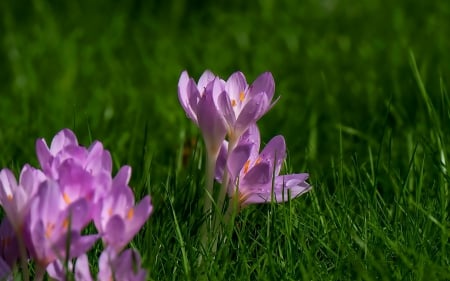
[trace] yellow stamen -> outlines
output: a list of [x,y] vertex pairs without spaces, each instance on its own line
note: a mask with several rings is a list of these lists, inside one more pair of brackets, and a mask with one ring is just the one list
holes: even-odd
[[67,193],[64,192],[63,194],[63,198],[66,203],[69,204],[70,204],[71,200],[69,196],[68,197]]
[[237,103],[236,104],[236,100],[232,99],[231,102],[231,106],[234,107],[235,107]]
[[10,201],[14,200],[13,199],[13,195],[12,194],[8,194],[7,196],[7,200]]
[[240,92],[239,98],[240,102],[243,102],[245,98],[245,93],[244,92]]
[[130,220],[133,218],[134,214],[134,208],[130,208],[127,214],[127,219]]

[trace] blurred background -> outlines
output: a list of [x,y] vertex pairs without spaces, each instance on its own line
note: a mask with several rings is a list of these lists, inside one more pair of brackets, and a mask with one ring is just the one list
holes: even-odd
[[[289,162],[295,171],[314,171],[318,177],[326,173],[336,155],[367,154],[369,147],[376,148],[388,128],[394,140],[393,159],[404,152],[404,140],[417,137],[426,130],[426,110],[411,68],[411,53],[416,58],[422,78],[433,101],[440,105],[448,84],[450,55],[450,4],[445,1],[320,0],[196,1],[173,0],[163,1],[65,1],[1,1],[0,8],[0,121],[1,165],[18,167],[34,158],[34,140],[40,136],[48,140],[64,126],[73,129],[86,146],[93,139],[100,139],[112,153],[116,166],[130,164],[139,178],[145,173],[142,164],[145,159],[152,159],[152,171],[163,178],[168,168],[176,162],[180,149],[189,150],[191,139],[198,137],[198,131],[186,117],[178,101],[177,86],[179,75],[185,69],[196,79],[208,68],[225,79],[236,70],[244,72],[250,84],[263,71],[272,71],[276,84],[276,96],[282,97],[275,106],[260,122],[263,141],[267,142],[273,135],[284,134],[289,151]],[[438,107],[446,115],[447,109]]]

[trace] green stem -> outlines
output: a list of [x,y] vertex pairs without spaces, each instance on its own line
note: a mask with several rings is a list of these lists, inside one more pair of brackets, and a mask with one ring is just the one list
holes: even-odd
[[212,216],[213,192],[214,180],[215,170],[215,166],[218,152],[214,153],[208,153],[207,158],[207,168],[206,166],[207,171],[205,181],[205,194],[203,214],[205,215],[205,220],[201,227],[201,242],[204,249],[207,249],[208,244],[209,240],[208,233],[210,233],[212,229]]
[[220,236],[225,232],[219,227],[226,221],[223,213],[225,205],[225,199],[227,192],[229,179],[229,175],[227,166],[230,153],[235,148],[237,141],[236,139],[230,139],[228,147],[227,160],[226,165],[224,168],[224,174],[223,174],[221,187],[219,192],[219,196],[217,202],[216,210],[216,214],[215,218],[213,222],[213,233],[216,233],[218,237],[214,241],[212,251],[213,254],[215,254],[217,250],[217,243],[221,240]]

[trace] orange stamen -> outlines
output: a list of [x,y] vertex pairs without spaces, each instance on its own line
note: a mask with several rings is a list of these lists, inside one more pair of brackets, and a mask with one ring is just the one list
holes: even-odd
[[234,107],[235,107],[237,103],[236,104],[236,100],[232,99],[231,102],[231,106]]
[[243,102],[245,98],[245,93],[244,92],[240,92],[239,98],[240,102]]
[[66,203],[69,204],[70,204],[71,200],[69,196],[68,197],[67,193],[64,192],[63,194],[63,198]]
[[127,214],[127,219],[130,220],[133,218],[134,214],[134,208],[130,208]]
[[50,238],[54,229],[55,225],[52,223],[48,223],[46,227],[45,233],[45,237],[48,238]]
[[250,163],[250,160],[247,160],[244,165],[244,174],[246,174],[248,172]]

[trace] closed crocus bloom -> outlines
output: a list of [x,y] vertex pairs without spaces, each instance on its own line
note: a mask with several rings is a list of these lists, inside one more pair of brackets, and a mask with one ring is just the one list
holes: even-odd
[[226,132],[225,121],[222,114],[217,107],[217,101],[220,95],[224,93],[225,82],[209,71],[205,71],[199,80],[198,86],[193,79],[189,77],[188,73],[185,70],[180,77],[178,87],[178,95],[180,102],[189,118],[195,122],[199,127],[202,133],[209,155],[213,158],[215,158],[222,142],[225,138]]
[[[90,219],[88,215],[90,207],[88,203],[85,199],[80,199],[68,205],[65,202],[61,190],[56,182],[50,180],[43,183],[33,200],[30,207],[29,219],[27,224],[26,235],[27,248],[30,250],[31,255],[40,267],[45,268],[58,258],[71,258],[76,257],[84,253],[91,248],[94,242],[98,239],[98,235],[92,235],[82,236],[81,231]],[[67,248],[67,241],[71,245]]]
[[[286,150],[284,138],[278,135],[271,140],[259,154],[260,135],[256,126],[251,126],[242,136],[237,145],[226,162],[226,167],[230,174],[230,181],[228,185],[228,193],[230,197],[237,198],[241,207],[243,207],[249,204],[264,203],[273,201],[279,203],[287,201],[290,198],[298,197],[311,189],[311,187],[306,181],[308,174],[304,173],[299,174],[279,175],[282,164],[286,156],[285,150]],[[224,163],[224,157],[226,160],[226,152],[223,148],[218,158],[218,163]],[[216,176],[220,181],[221,175],[220,169],[216,171]]]
[[75,135],[70,129],[63,129],[54,136],[49,149],[44,139],[38,139],[36,142],[36,150],[39,161],[43,170],[46,175],[57,182],[62,190],[65,202],[69,204],[81,198],[97,202],[99,198],[108,193],[112,180],[111,174],[112,164],[110,153],[104,149],[102,144],[95,140],[89,148],[79,145]]
[[94,212],[94,223],[104,242],[107,246],[119,251],[129,242],[140,229],[147,220],[152,211],[152,206],[150,202],[150,195],[145,197],[135,206],[134,194],[128,185],[131,175],[131,168],[128,166],[123,166],[114,179],[110,193],[101,199],[97,205]]
[[271,102],[274,95],[275,85],[273,77],[269,71],[262,74],[250,85],[248,85],[244,74],[240,72],[234,72],[225,83],[225,91],[220,94],[218,100],[218,107],[226,122],[228,136],[230,141],[235,142],[247,128],[252,124],[256,123],[273,105]]
[[10,170],[4,169],[0,171],[0,202],[8,218],[16,232],[20,232],[22,228],[31,200],[37,192],[39,186],[46,178],[44,174],[39,170],[35,169],[29,165],[25,165],[22,170],[19,178],[19,182],[17,183],[16,178]]
[[114,250],[110,248],[106,248],[102,253],[99,260],[99,267],[98,280],[117,280],[138,281],[142,281],[146,280],[147,271],[141,268],[141,259],[139,253],[133,250],[128,249],[119,254]]
[[63,129],[55,135],[49,148],[44,138],[36,140],[36,150],[38,159],[43,171],[49,176],[54,179],[58,179],[58,171],[60,167],[66,160],[70,160],[94,176],[103,173],[111,173],[112,167],[112,161],[110,153],[104,149],[102,144],[95,140],[90,147],[86,148],[78,144],[78,141],[74,133],[68,129]]

